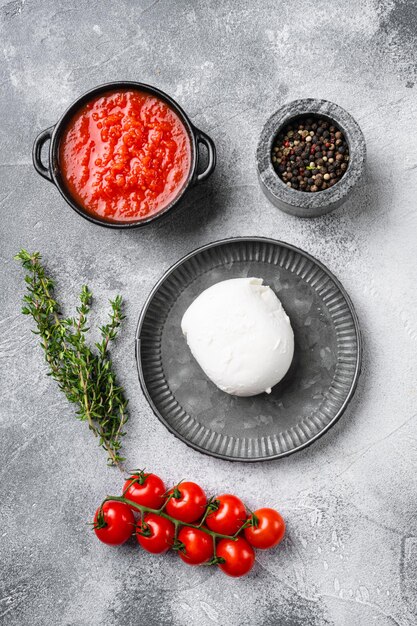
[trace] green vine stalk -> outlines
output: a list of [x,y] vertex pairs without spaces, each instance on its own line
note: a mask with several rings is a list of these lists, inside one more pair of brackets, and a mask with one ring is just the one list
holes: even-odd
[[204,523],[208,515],[213,511],[217,510],[219,506],[219,501],[214,498],[210,498],[206,505],[205,511],[201,520],[195,524],[182,521],[175,518],[166,513],[164,510],[170,498],[179,498],[180,494],[178,491],[179,483],[175,486],[162,505],[159,509],[154,509],[147,506],[138,504],[125,496],[132,485],[136,483],[142,484],[146,476],[143,470],[138,470],[138,473],[132,473],[129,477],[129,484],[121,496],[107,496],[101,504],[98,510],[97,521],[92,524],[93,528],[98,529],[105,528],[107,525],[104,518],[103,506],[106,502],[113,501],[121,502],[132,508],[141,515],[142,525],[140,534],[148,536],[150,533],[143,516],[147,513],[152,513],[171,521],[175,529],[174,542],[171,548],[178,551],[183,551],[185,547],[182,543],[178,541],[178,532],[181,527],[193,528],[201,531],[211,536],[213,540],[213,557],[206,565],[213,565],[224,562],[222,558],[217,556],[216,549],[216,540],[221,539],[228,539],[232,541],[236,541],[241,532],[248,526],[258,526],[258,518],[251,512],[234,535],[229,535],[223,534],[210,530]]

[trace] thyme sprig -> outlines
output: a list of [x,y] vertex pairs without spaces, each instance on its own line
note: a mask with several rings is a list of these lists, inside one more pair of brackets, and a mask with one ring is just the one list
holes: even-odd
[[99,443],[107,452],[110,465],[120,465],[124,458],[120,455],[121,439],[124,435],[123,427],[127,420],[127,401],[122,387],[118,385],[108,350],[110,342],[115,339],[124,316],[122,312],[122,297],[118,296],[110,301],[111,309],[109,322],[100,327],[101,340],[95,344],[95,351],[86,341],[88,315],[92,298],[92,294],[86,285],[82,285],[76,317],[64,318],[61,314],[61,308],[54,296],[54,282],[46,273],[41,263],[41,256],[38,251],[31,254],[23,249],[15,257],[28,272],[25,278],[28,293],[24,297],[23,314],[32,316],[38,328],[33,333],[39,335],[49,369],[48,375],[53,377],[70,402],[79,405],[76,415],[79,420],[88,422],[89,427],[99,439]]

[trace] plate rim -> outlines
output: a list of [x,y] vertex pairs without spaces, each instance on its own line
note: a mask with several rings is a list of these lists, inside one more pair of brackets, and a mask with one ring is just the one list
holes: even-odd
[[[356,391],[362,367],[363,340],[358,316],[350,296],[340,281],[326,265],[304,250],[290,243],[268,237],[256,236],[239,236],[221,239],[203,245],[186,254],[168,268],[162,275],[151,290],[145,301],[140,314],[135,333],[135,358],[141,389],[154,414],[167,430],[189,447],[203,454],[231,462],[253,463],[271,461],[287,457],[308,447],[328,432],[330,428],[336,424],[347,408]],[[209,249],[227,244],[242,242],[259,242],[282,246],[297,253],[302,255],[314,263],[326,274],[332,279],[345,299],[351,313],[357,339],[357,357],[353,379],[348,393],[342,405],[329,423],[319,432],[315,434],[312,438],[290,450],[269,456],[264,456],[251,458],[233,457],[210,451],[190,441],[171,426],[156,407],[145,383],[141,359],[141,343],[140,336],[143,324],[150,304],[155,294],[168,277],[179,267],[191,258]]]

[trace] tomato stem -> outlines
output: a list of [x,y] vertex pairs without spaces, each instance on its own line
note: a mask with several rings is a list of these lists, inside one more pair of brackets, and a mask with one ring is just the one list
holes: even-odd
[[138,469],[130,472],[129,480],[129,484],[125,491],[124,490],[123,495],[128,491],[131,486],[137,483],[137,484],[142,485],[145,483],[146,479],[149,475],[150,474],[146,474],[144,469]]
[[205,512],[203,517],[198,526],[201,528],[201,527],[204,523],[206,519],[209,514],[210,513],[218,509],[219,505],[219,502],[213,498],[210,498],[207,504]]
[[97,518],[96,522],[93,523],[93,529],[98,530],[99,530],[106,527],[107,523],[105,522],[103,509],[104,501],[101,506],[100,506],[97,514]]
[[176,541],[178,537],[179,525],[180,525],[178,521],[176,522],[174,522],[175,527],[174,542]]
[[252,525],[252,516],[248,518],[236,532],[233,536],[233,537],[237,538],[238,535],[247,527]]
[[142,513],[153,513],[169,520],[174,524],[177,532],[179,526],[184,526],[200,530],[212,536],[214,541],[219,538],[229,539],[235,541],[237,540],[237,535],[241,529],[234,536],[218,533],[205,527],[200,527],[199,525],[183,522],[174,518],[166,513],[161,509],[154,509],[146,506],[140,505],[122,496],[107,496],[101,505],[102,507],[106,501],[115,501],[122,502]]
[[165,500],[163,504],[158,511],[158,514],[161,514],[163,512],[171,497],[172,496],[168,496]]
[[181,493],[179,489],[179,487],[184,480],[183,478],[181,481],[180,481],[173,487],[172,492],[173,493],[168,494],[168,499],[172,498],[179,499],[181,498]]

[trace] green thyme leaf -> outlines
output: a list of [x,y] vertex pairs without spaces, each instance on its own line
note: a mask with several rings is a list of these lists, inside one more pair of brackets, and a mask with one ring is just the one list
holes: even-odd
[[76,417],[82,421],[87,421],[90,429],[99,440],[99,444],[107,451],[109,464],[118,465],[124,460],[119,453],[121,446],[120,440],[124,435],[123,428],[128,418],[127,411],[127,402],[123,388],[116,383],[116,378],[108,349],[110,342],[115,339],[124,316],[122,312],[122,297],[118,296],[110,302],[111,310],[108,323],[100,327],[101,341],[96,344],[97,352],[85,341],[88,330],[87,319],[93,295],[86,285],[82,286],[80,294],[80,305],[76,308],[77,316],[72,318],[63,318],[60,313],[60,305],[54,298],[54,281],[47,275],[41,263],[41,256],[38,251],[31,254],[23,249],[15,257],[27,272],[25,279],[28,293],[23,297],[24,305],[22,309],[23,314],[32,316],[36,324],[37,330],[32,332],[40,336],[42,348],[49,367],[48,375],[52,376],[69,401],[77,405]]

